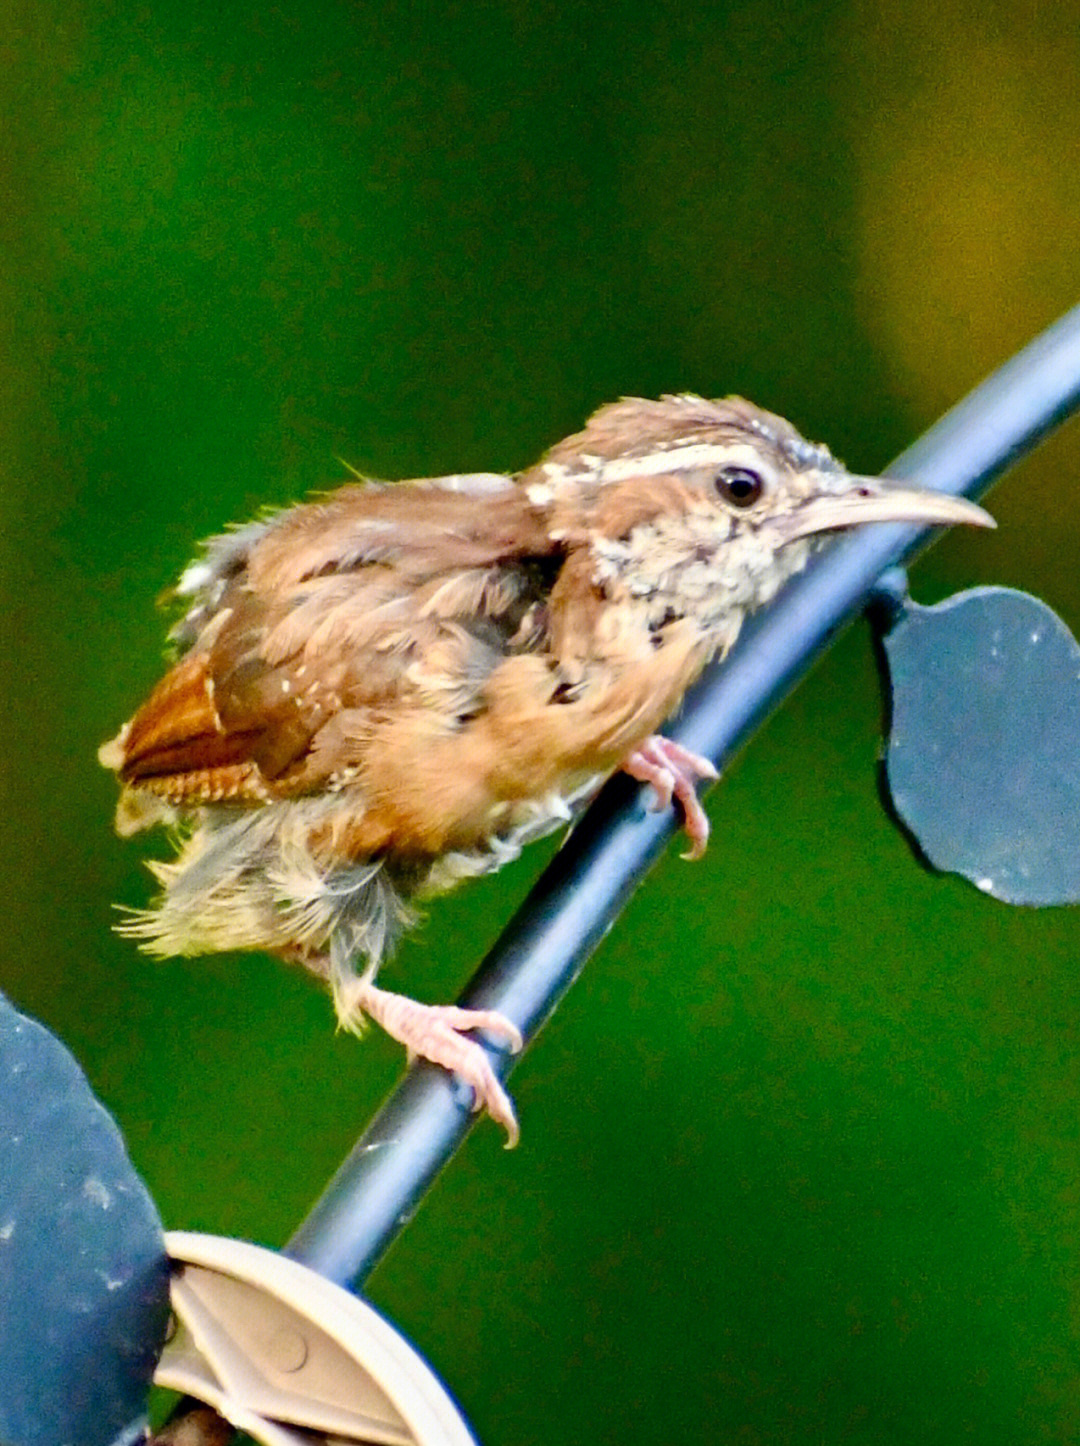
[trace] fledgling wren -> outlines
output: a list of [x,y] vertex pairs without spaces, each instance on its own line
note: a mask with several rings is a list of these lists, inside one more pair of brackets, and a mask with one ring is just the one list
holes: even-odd
[[515,858],[523,845],[568,821],[617,768],[653,786],[661,805],[680,802],[693,857],[704,850],[709,826],[696,794],[697,779],[716,776],[711,764],[655,734],[710,658],[727,653],[748,613],[769,601],[825,533],[875,521],[993,525],[972,502],[852,474],[782,419],[745,402],[681,395],[611,404],[521,475],[458,475],[391,485],[358,483],[211,539],[175,589],[189,609],[172,634],[180,658],[100,757],[123,781],[116,828],[124,836],[158,821],[178,826],[183,840],[173,861],[152,863],[162,896],[121,926],[155,956],[258,948],[301,963],[330,983],[340,1023],[356,1032],[369,1016],[411,1051],[460,1075],[514,1143],[518,1132],[512,1105],[470,1029],[487,1029],[519,1048],[518,1030],[500,1014],[421,1004],[376,986],[378,964],[413,918],[412,903]]

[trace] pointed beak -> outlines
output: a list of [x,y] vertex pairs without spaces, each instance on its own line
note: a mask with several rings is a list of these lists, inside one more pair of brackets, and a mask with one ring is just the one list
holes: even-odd
[[810,498],[789,517],[784,541],[870,523],[914,523],[924,525],[966,525],[994,528],[997,524],[985,510],[967,499],[899,483],[886,478],[847,476],[843,491],[823,492]]

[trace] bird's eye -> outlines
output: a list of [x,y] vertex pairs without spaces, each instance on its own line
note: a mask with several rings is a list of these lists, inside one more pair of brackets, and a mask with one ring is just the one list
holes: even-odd
[[764,489],[764,484],[761,475],[752,469],[733,465],[720,469],[715,480],[715,486],[720,497],[734,507],[745,509],[753,505],[760,497]]

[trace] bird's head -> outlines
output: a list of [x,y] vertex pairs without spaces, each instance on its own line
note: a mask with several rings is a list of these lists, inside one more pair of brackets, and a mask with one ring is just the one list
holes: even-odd
[[658,611],[692,613],[709,628],[720,618],[753,610],[771,598],[781,585],[804,566],[813,542],[837,531],[877,522],[994,526],[989,514],[967,499],[848,472],[825,447],[805,440],[790,423],[739,398],[712,401],[681,394],[652,401],[631,398],[600,409],[581,432],[559,444],[524,479],[534,500],[564,514],[567,534],[586,538],[597,560],[597,581],[619,580]]

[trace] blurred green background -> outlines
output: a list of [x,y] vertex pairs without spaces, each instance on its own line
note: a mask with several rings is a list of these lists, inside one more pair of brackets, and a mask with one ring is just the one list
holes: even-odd
[[[282,1243],[400,1070],[396,1046],[335,1036],[328,1001],[300,975],[253,956],[154,965],[110,932],[113,903],[146,900],[145,846],[111,835],[114,787],[93,756],[156,677],[165,625],[152,604],[206,533],[346,475],[338,459],[382,477],[522,466],[607,398],[667,390],[738,391],[787,415],[862,471],[882,465],[953,400],[1080,296],[1079,7],[915,0],[894,15],[867,0],[565,5],[509,0],[208,6],[9,0],[4,23],[0,176],[0,557],[2,988],[67,1039],[117,1118],[168,1224]],[[881,700],[864,626],[851,632],[710,797],[715,844],[696,868],[665,858],[512,1080],[525,1137],[511,1157],[490,1124],[478,1130],[370,1282],[370,1294],[444,1375],[485,1443],[1066,1441],[1080,1436],[1079,910],[1013,911],[919,867],[876,796]],[[1036,590],[1080,630],[1080,437],[1067,429],[994,494],[997,534],[949,537],[915,573],[922,601],[985,580]],[[543,845],[502,875],[439,903],[384,976],[428,999],[452,998],[544,862]]]

